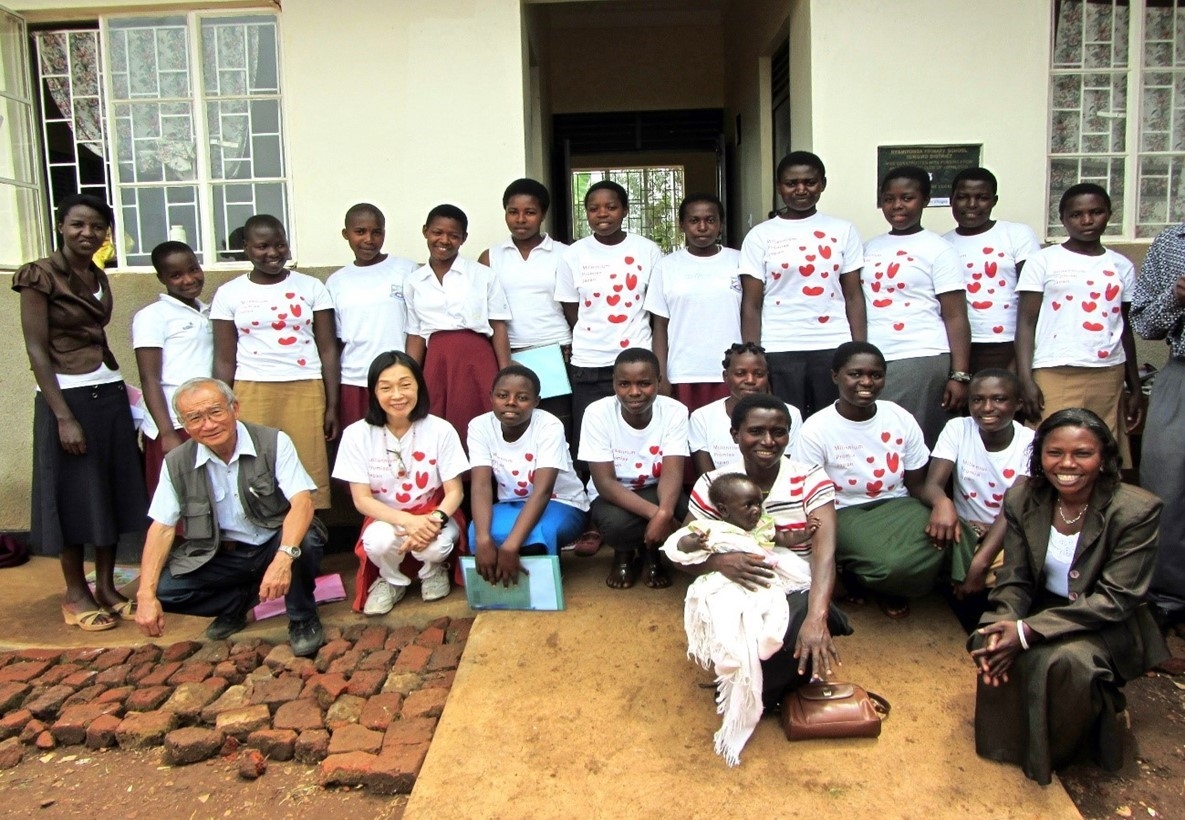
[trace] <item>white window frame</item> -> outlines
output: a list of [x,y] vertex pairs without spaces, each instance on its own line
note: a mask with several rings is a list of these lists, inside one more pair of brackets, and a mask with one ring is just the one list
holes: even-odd
[[[35,206],[29,214],[13,214],[18,219],[24,219],[34,222],[22,229],[32,241],[29,248],[22,248],[19,252],[32,255],[28,258],[7,260],[0,257],[0,270],[14,270],[26,263],[47,254],[51,246],[48,240],[51,226],[47,225],[44,209],[46,191],[40,151],[39,111],[34,102],[36,91],[29,69],[28,34],[24,17],[0,5],[0,15],[19,24],[19,52],[13,62],[21,74],[25,96],[19,96],[11,91],[0,90],[0,99],[25,108],[27,112],[25,134],[9,133],[14,144],[10,146],[14,155],[23,150],[27,155],[25,159],[32,171],[32,180],[27,181],[8,177],[0,177],[0,186],[31,192]],[[9,123],[11,129],[16,123]]]
[[[213,186],[223,181],[211,179],[210,140],[206,104],[220,97],[206,97],[204,90],[204,66],[201,50],[201,26],[204,19],[257,16],[272,19],[276,30],[276,69],[279,91],[276,95],[280,119],[280,141],[284,176],[276,180],[283,185],[286,214],[276,214],[285,224],[293,259],[296,255],[296,240],[292,229],[293,205],[288,143],[288,115],[284,90],[281,15],[266,9],[240,8],[216,8],[199,11],[163,10],[150,13],[99,15],[100,49],[103,66],[106,118],[111,176],[117,236],[122,234],[122,183],[118,161],[119,135],[115,127],[117,103],[112,92],[110,23],[138,18],[157,19],[164,17],[185,17],[189,52],[191,101],[195,134],[195,176],[191,183],[197,190],[199,220],[202,230],[202,244],[203,268],[207,270],[240,270],[250,266],[245,261],[221,261],[222,250],[216,246]],[[118,270],[129,272],[153,272],[151,266],[128,264],[122,243],[117,242]],[[128,183],[129,187],[154,187]]]
[[[1106,241],[1134,244],[1150,244],[1155,236],[1137,236],[1140,183],[1139,171],[1141,157],[1154,156],[1165,152],[1142,151],[1141,128],[1143,117],[1144,79],[1146,73],[1158,72],[1172,73],[1173,66],[1152,68],[1145,67],[1145,0],[1129,0],[1127,51],[1127,63],[1125,69],[1098,69],[1096,73],[1121,73],[1126,75],[1126,100],[1123,163],[1124,186],[1122,208],[1112,216],[1111,226],[1119,222],[1120,231],[1104,236]],[[1052,191],[1052,162],[1057,157],[1071,158],[1076,154],[1052,154],[1054,95],[1054,77],[1082,73],[1074,69],[1054,68],[1057,1],[1049,0],[1049,25],[1050,61],[1047,71],[1049,99],[1047,116],[1045,193],[1046,205],[1043,215],[1043,233],[1047,241],[1054,242],[1065,238],[1064,232],[1053,232],[1047,217],[1055,208],[1061,193]],[[1170,222],[1185,215],[1169,213]]]

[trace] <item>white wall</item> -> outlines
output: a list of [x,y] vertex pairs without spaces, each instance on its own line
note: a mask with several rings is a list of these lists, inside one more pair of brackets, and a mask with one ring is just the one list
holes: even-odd
[[[866,238],[888,229],[875,205],[877,145],[983,143],[983,164],[997,175],[1000,185],[998,217],[1028,223],[1038,229],[1044,224],[1047,132],[1049,43],[1049,6],[1036,0],[910,0],[908,14],[897,4],[873,0],[811,1],[813,146],[829,167],[829,186],[822,204],[829,211],[853,220]],[[948,208],[927,210],[923,225],[941,233],[953,227]]]

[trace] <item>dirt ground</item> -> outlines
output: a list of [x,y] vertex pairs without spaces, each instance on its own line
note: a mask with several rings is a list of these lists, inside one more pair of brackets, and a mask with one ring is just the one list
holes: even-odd
[[331,817],[336,820],[401,818],[408,797],[375,795],[359,789],[322,789],[317,783],[317,767],[291,762],[271,763],[263,776],[252,782],[238,777],[236,760],[218,757],[192,766],[176,767],[162,765],[162,748],[141,752],[111,750],[92,752],[84,747],[64,747],[40,756],[30,755],[17,767],[0,773],[0,797],[5,817],[60,817],[151,818],[210,818],[264,816],[278,820],[285,818]]

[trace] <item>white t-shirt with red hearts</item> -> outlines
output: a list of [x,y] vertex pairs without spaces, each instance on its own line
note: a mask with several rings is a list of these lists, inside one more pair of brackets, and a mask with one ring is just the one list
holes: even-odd
[[469,423],[468,440],[471,467],[491,467],[499,502],[523,501],[533,495],[536,468],[551,468],[559,470],[550,499],[587,511],[589,504],[584,485],[575,474],[562,423],[553,414],[537,409],[532,412],[528,427],[517,441],[505,441],[501,424],[493,412],[478,416]]
[[655,242],[635,234],[626,234],[623,241],[615,245],[602,244],[595,236],[584,237],[566,249],[557,267],[555,298],[561,302],[577,304],[577,321],[573,329],[571,365],[581,367],[610,367],[623,349],[634,347],[651,349],[652,339],[649,314],[643,307],[651,272],[662,256],[661,248]]
[[[445,481],[460,476],[470,468],[457,433],[450,423],[436,416],[430,415],[413,423],[407,433],[398,439],[384,426],[374,426],[363,420],[351,424],[343,430],[332,477],[353,484],[367,484],[374,498],[394,509],[405,510],[421,508],[428,504]],[[401,476],[400,457],[407,473]]]
[[[691,413],[689,421],[689,449],[691,453],[703,451],[708,453],[717,467],[738,462],[742,457],[738,446],[731,436],[731,420],[725,408],[728,396],[699,408]],[[794,406],[787,403],[786,407],[791,422],[789,440],[785,455],[792,458],[797,457],[797,444],[803,422],[802,413]]]
[[1029,471],[1029,449],[1035,434],[1033,430],[1013,421],[1013,440],[1003,451],[991,452],[986,449],[977,424],[970,418],[955,418],[947,422],[938,439],[932,454],[932,458],[945,460],[954,463],[954,503],[958,516],[968,521],[991,524],[1001,511],[1004,492],[1013,485],[1020,476],[1027,476]]
[[964,236],[953,230],[943,236],[959,253],[966,288],[971,341],[976,343],[1011,342],[1015,337],[1017,310],[1015,294],[1018,275],[1017,268],[1041,248],[1038,238],[1028,225],[997,220],[989,230],[976,235]]
[[635,491],[657,484],[662,472],[662,461],[665,456],[688,456],[688,411],[686,406],[674,399],[660,395],[656,397],[650,423],[643,429],[632,428],[624,419],[617,398],[612,396],[598,400],[588,407],[582,423],[578,458],[589,463],[613,462],[616,480],[626,488]]
[[879,348],[887,361],[939,355],[950,351],[946,328],[943,322],[938,295],[954,291],[965,291],[957,250],[934,231],[923,230],[903,237],[885,233],[868,241],[864,249],[865,265],[861,276],[867,311],[868,341]]
[[668,319],[668,347],[666,377],[671,384],[715,382],[719,380],[724,351],[741,339],[740,317],[741,297],[738,251],[726,247],[709,257],[694,256],[685,247],[662,258],[655,267],[643,305],[650,313]]
[[833,404],[811,416],[803,424],[795,460],[810,464],[821,464],[837,488],[836,507],[840,509],[880,500],[907,497],[908,491],[904,482],[904,471],[925,468],[929,459],[922,432],[913,416],[894,402],[878,400],[874,417],[866,421],[851,421],[841,416]]
[[1043,297],[1036,328],[1033,359],[1033,368],[1064,366],[1091,367],[1108,367],[1124,363],[1126,358],[1122,345],[1123,320],[1122,304],[1130,302],[1135,280],[1134,266],[1127,258],[1107,248],[1101,256],[1089,256],[1069,251],[1061,245],[1053,245],[1040,251],[1027,261],[1020,276],[1017,288],[1018,292],[1041,292]]
[[820,213],[803,219],[772,218],[756,226],[746,235],[741,248],[741,273],[764,283],[761,343],[768,352],[828,350],[852,339],[840,279],[841,274],[859,270],[865,264],[859,233],[850,222]]
[[235,380],[281,382],[321,379],[321,365],[313,328],[313,313],[333,309],[332,299],[327,289],[318,279],[292,270],[285,279],[275,284],[263,285],[252,282],[249,274],[235,278],[219,287],[213,298],[210,313],[211,321],[225,320],[233,322],[238,333]]

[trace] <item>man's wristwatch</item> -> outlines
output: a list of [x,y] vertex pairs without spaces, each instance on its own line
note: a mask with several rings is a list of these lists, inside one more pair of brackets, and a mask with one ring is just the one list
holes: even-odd
[[971,383],[972,378],[972,374],[964,371],[957,371],[951,370],[948,376],[948,380],[953,380],[965,384]]
[[278,549],[278,551],[287,555],[294,561],[298,560],[301,557],[302,551],[299,546],[295,546],[281,545]]
[[438,508],[429,513],[429,517],[433,519],[443,526],[448,522],[449,518],[448,514]]

